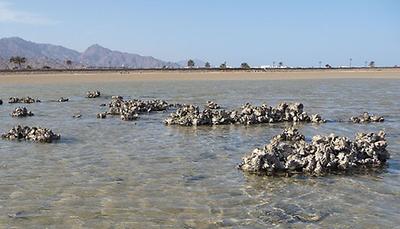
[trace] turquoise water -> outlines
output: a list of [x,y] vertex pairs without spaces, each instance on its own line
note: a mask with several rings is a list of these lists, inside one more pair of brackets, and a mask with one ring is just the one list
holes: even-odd
[[[368,227],[391,228],[400,225],[400,214],[398,208],[400,204],[400,80],[331,79],[327,80],[256,81],[143,81],[52,85],[48,84],[21,85],[0,84],[0,97],[5,103],[0,106],[0,132],[4,133],[17,124],[47,127],[62,135],[62,140],[54,144],[38,144],[27,142],[0,141],[0,228],[48,227],[103,228],[117,227],[136,228],[232,228],[301,227]],[[234,108],[246,102],[274,105],[282,101],[301,101],[309,113],[319,113],[326,119],[334,121],[319,125],[307,124],[297,126],[306,136],[333,133],[354,138],[355,132],[386,130],[389,143],[388,149],[392,156],[388,167],[381,173],[313,178],[307,177],[262,177],[244,174],[235,168],[244,154],[267,143],[271,137],[281,132],[285,124],[246,126],[189,127],[165,126],[162,121],[170,112],[142,115],[136,122],[124,122],[115,116],[102,120],[96,118],[97,113],[106,110],[100,104],[109,102],[112,95],[121,95],[127,98],[152,99],[163,99],[173,103],[191,103],[202,105],[208,100],[214,100],[225,108]],[[21,119],[13,118],[8,114],[21,104],[7,104],[7,98],[11,96],[29,96],[41,99],[42,103],[24,105],[36,115]],[[385,123],[369,124],[353,124],[346,122],[336,122],[361,113],[367,111],[385,116]],[[99,89],[104,96],[97,99],[84,99],[86,91]],[[69,97],[71,102],[63,103],[49,102],[60,97]],[[74,113],[83,114],[81,119],[71,118]]]

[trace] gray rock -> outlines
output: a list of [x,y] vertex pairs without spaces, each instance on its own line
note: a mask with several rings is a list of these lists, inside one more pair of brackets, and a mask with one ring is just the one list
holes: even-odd
[[11,129],[8,133],[2,134],[1,138],[5,139],[14,140],[27,140],[35,142],[48,143],[50,143],[61,138],[59,134],[54,134],[52,130],[46,128],[36,127],[29,127],[27,126],[23,127],[19,125]]
[[198,107],[193,105],[183,105],[178,108],[176,112],[171,114],[164,122],[168,125],[180,125],[184,126],[207,125],[241,124],[246,125],[265,123],[290,122],[310,122],[321,123],[326,122],[318,114],[310,116],[303,111],[303,105],[300,103],[291,103],[293,104],[282,103],[275,107],[271,107],[264,104],[258,107],[247,103],[238,109],[229,111],[223,110],[205,109],[200,111]]
[[11,114],[12,117],[24,117],[33,116],[34,114],[30,111],[28,111],[26,107],[19,107],[15,109]]
[[98,119],[105,119],[107,115],[104,111],[103,113],[98,113],[97,116]]
[[89,98],[95,98],[100,97],[101,94],[100,91],[89,91],[86,93],[86,97]]
[[67,102],[70,100],[67,98],[59,97],[61,98],[56,101],[61,102]]
[[381,116],[377,116],[372,114],[371,115],[367,112],[364,112],[362,115],[358,116],[354,116],[350,118],[350,122],[351,121],[355,123],[362,123],[379,122],[383,122],[384,120],[385,119]]
[[273,175],[281,173],[292,174],[299,173],[317,176],[329,173],[344,172],[354,170],[376,168],[384,166],[391,155],[386,150],[387,143],[383,130],[377,134],[373,133],[358,133],[353,141],[345,137],[336,136],[332,134],[328,136],[322,136],[318,135],[313,137],[311,142],[306,142],[304,135],[300,134],[296,129],[290,128],[283,131],[283,133],[273,137],[269,144],[266,145],[262,148],[258,148],[243,157],[242,162],[238,167],[241,170],[252,173],[268,175]]
[[24,97],[20,98],[16,97],[10,97],[8,103],[12,104],[13,103],[37,103],[42,102],[38,99],[34,99],[28,96],[29,97]]

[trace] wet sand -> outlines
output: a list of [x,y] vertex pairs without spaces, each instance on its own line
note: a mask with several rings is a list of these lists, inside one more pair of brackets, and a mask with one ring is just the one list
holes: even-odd
[[400,69],[379,69],[375,70],[312,70],[290,71],[250,72],[245,72],[241,71],[235,72],[188,72],[184,71],[180,72],[164,72],[160,71],[150,72],[104,72],[56,72],[34,73],[4,73],[0,74],[0,84],[54,84],[94,82],[113,82],[136,81],[182,81],[193,80],[197,81],[208,80],[294,80],[309,80],[332,79],[400,79]]

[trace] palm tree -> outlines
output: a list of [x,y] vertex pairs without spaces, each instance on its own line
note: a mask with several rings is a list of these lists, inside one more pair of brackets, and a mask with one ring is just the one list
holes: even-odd
[[244,69],[250,69],[250,67],[247,63],[243,62],[245,63],[241,63],[241,68]]
[[227,68],[226,61],[220,65],[221,70],[222,69],[226,69]]
[[195,66],[195,62],[191,59],[189,59],[187,63],[187,65],[189,68],[193,68]]
[[372,68],[375,67],[375,61],[369,61],[371,62],[367,65]]
[[67,63],[68,68],[70,68],[72,64],[72,61],[70,60],[66,60],[66,65]]
[[323,67],[322,66],[322,61],[319,61],[319,68]]
[[351,69],[352,65],[352,58],[349,58],[349,66]]
[[205,68],[210,68],[211,66],[209,62],[206,62],[205,64]]
[[283,62],[279,62],[278,65],[279,68],[282,68],[283,66]]
[[18,68],[21,68],[22,64],[26,62],[26,58],[24,57],[16,56],[14,56],[10,58],[9,62],[12,63],[16,64],[20,67]]

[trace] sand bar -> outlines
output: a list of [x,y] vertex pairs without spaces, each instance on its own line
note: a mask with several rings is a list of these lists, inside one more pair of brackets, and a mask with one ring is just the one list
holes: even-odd
[[400,69],[388,69],[384,70],[378,69],[376,71],[368,70],[365,71],[359,70],[354,71],[350,70],[333,71],[325,70],[318,71],[314,70],[310,71],[291,71],[257,72],[246,72],[242,71],[234,72],[181,72],[164,72],[160,71],[154,72],[125,72],[121,74],[120,72],[57,72],[35,73],[4,73],[0,74],[0,85],[9,84],[53,84],[103,82],[145,81],[181,81],[192,80],[196,81],[209,80],[294,80],[310,80],[333,79],[400,79]]

